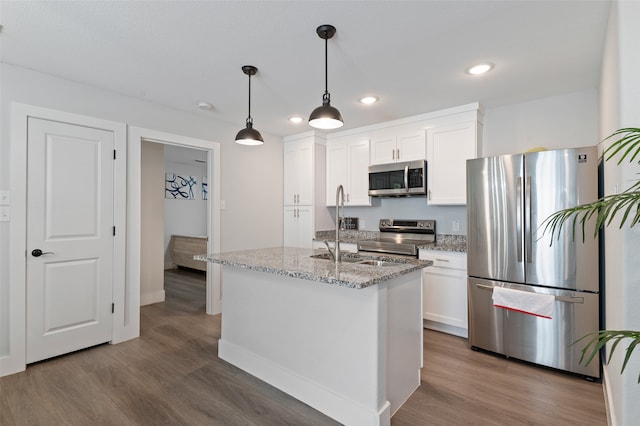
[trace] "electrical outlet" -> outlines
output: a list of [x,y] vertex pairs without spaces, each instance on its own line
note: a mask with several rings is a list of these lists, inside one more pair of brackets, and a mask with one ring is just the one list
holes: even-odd
[[454,220],[452,223],[452,231],[457,232],[460,230],[460,224],[458,220]]
[[10,192],[7,190],[0,190],[0,205],[10,205]]
[[6,206],[0,206],[0,222],[6,222],[10,221],[10,207]]

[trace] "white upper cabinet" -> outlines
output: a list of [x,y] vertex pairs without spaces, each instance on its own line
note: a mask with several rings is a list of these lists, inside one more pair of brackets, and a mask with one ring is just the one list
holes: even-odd
[[427,130],[427,166],[428,204],[433,205],[466,205],[466,160],[477,157],[482,125],[476,120],[457,123],[444,125],[438,125]]
[[334,222],[325,204],[325,177],[326,163],[325,154],[326,142],[324,138],[313,131],[285,138],[283,149],[284,176],[283,189],[283,241],[285,246],[289,246],[310,248],[316,231],[334,228]]
[[298,143],[285,143],[284,150],[284,191],[283,195],[284,205],[310,205],[313,203],[314,161],[314,141],[305,141]]
[[370,147],[370,165],[383,164],[404,161],[422,160],[426,159],[425,134],[424,130],[411,131],[403,130],[402,126],[390,127],[392,128],[381,129],[377,131],[372,135]]
[[330,143],[327,147],[326,192],[326,206],[335,206],[336,189],[339,185],[343,185],[345,196],[345,206],[368,206],[372,204],[368,195],[369,139],[355,138],[350,141],[343,141]]

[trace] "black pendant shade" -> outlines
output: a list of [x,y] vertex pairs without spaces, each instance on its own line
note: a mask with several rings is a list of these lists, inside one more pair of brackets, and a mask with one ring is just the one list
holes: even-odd
[[257,130],[253,128],[253,120],[251,116],[251,76],[256,74],[258,70],[255,66],[246,65],[242,67],[242,71],[249,76],[249,91],[248,112],[248,116],[246,120],[246,127],[238,132],[235,139],[236,143],[244,145],[260,145],[264,143],[262,136]]
[[335,129],[340,127],[344,124],[343,119],[339,111],[330,105],[330,95],[328,91],[327,50],[327,40],[333,37],[336,31],[335,27],[331,25],[321,25],[316,30],[319,37],[325,40],[325,90],[323,97],[322,105],[313,110],[309,118],[309,125],[315,128],[322,129]]

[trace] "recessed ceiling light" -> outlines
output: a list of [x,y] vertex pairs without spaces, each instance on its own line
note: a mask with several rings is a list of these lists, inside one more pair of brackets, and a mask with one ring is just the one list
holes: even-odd
[[301,123],[304,119],[302,117],[298,116],[291,116],[293,117],[289,117],[289,121],[295,124]]
[[491,63],[487,62],[487,63],[476,64],[465,69],[465,72],[472,75],[476,75],[485,73],[493,69],[494,65],[495,64]]
[[198,108],[201,110],[208,111],[212,111],[213,109],[213,105],[207,102],[203,101],[202,101],[198,103]]
[[379,100],[379,98],[374,96],[367,96],[359,99],[359,102],[363,104],[368,105],[375,103]]

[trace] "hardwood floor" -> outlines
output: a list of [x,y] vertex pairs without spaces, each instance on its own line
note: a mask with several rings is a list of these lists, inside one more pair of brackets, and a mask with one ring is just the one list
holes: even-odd
[[[165,273],[166,302],[141,308],[141,338],[117,345],[103,345],[32,365],[24,372],[0,378],[0,425],[337,425],[334,421],[304,404],[217,358],[217,342],[220,335],[220,316],[205,316],[205,276],[198,272],[175,270]],[[421,386],[391,420],[392,426],[417,425],[606,425],[602,385],[588,382],[580,378],[484,353],[469,350],[464,339],[436,332],[424,330],[424,363]]]

